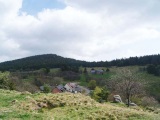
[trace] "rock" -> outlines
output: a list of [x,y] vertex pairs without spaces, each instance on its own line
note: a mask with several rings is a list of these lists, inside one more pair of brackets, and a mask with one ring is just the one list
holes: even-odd
[[[129,101],[129,106],[136,106],[138,105],[134,103],[130,101]],[[126,105],[128,105],[128,98],[126,101]]]
[[114,95],[113,97],[114,101],[113,102],[117,103],[121,103],[122,101],[121,97],[119,96],[121,95]]
[[130,103],[130,106],[138,106],[134,103]]

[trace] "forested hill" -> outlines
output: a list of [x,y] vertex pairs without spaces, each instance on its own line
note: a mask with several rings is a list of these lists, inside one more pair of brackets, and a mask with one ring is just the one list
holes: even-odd
[[47,54],[43,55],[38,55],[24,58],[11,61],[4,62],[0,63],[0,71],[11,70],[36,70],[42,68],[53,68],[60,67],[66,65],[74,66],[78,66],[82,63],[86,63],[86,62],[73,59],[67,58],[62,57],[54,54]]
[[75,66],[80,67],[78,66],[89,67],[101,67],[118,66],[125,66],[140,65],[144,65],[151,64],[160,65],[160,55],[152,55],[137,57],[132,57],[125,59],[118,59],[110,61],[91,62],[82,61],[68,58],[66,58],[53,54],[46,54],[44,55],[38,55],[24,58],[11,61],[4,62],[0,63],[0,71],[13,70],[34,70],[42,68],[53,68],[65,66]]

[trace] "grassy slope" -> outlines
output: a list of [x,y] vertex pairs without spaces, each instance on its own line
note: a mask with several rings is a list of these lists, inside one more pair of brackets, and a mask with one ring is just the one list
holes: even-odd
[[146,79],[144,80],[146,81],[148,85],[147,84],[147,89],[150,94],[151,95],[155,97],[156,97],[156,99],[160,101],[160,77],[159,77],[145,73],[141,73],[140,75],[142,79]]
[[128,108],[114,104],[107,103],[103,104],[100,104],[96,102],[89,97],[88,96],[84,96],[81,94],[73,94],[69,93],[57,94],[45,94],[39,93],[35,94],[25,93],[15,92],[17,91],[0,90],[0,119],[5,120],[22,120],[20,119],[27,120],[54,120],[52,119],[59,120],[72,120],[70,119],[77,120],[82,120],[86,119],[91,120],[97,119],[98,120],[104,119],[103,120],[111,119],[114,120],[128,120],[143,119],[147,120],[151,120],[160,118],[160,115],[152,113],[142,111],[142,109],[138,108]]

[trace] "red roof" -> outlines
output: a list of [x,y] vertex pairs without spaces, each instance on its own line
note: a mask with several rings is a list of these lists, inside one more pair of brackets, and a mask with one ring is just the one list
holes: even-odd
[[52,93],[61,93],[62,91],[57,88],[54,88],[52,91]]
[[67,85],[71,87],[71,88],[75,88],[76,86],[76,84],[74,83],[68,83]]

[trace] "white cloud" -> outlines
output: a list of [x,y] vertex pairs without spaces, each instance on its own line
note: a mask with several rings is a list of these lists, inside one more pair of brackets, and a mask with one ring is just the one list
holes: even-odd
[[[63,9],[45,9],[41,11],[35,16],[29,15],[24,12],[20,11],[22,4],[22,0],[6,0],[4,1],[0,0],[0,17],[2,18],[0,22],[1,26],[0,27],[0,61],[3,61],[22,57],[31,55],[49,53],[53,53],[64,56],[84,60],[96,61],[103,60],[109,60],[117,58],[141,55],[158,53],[159,49],[157,43],[160,37],[160,29],[159,18],[160,20],[159,14],[154,12],[156,7],[158,12],[160,10],[157,6],[160,2],[157,0],[141,0],[143,1],[133,0],[130,1],[126,0],[115,0],[114,2],[110,0],[102,0],[101,2],[98,0],[60,0],[66,3],[66,7]],[[149,47],[147,46],[152,43],[152,46]]]

